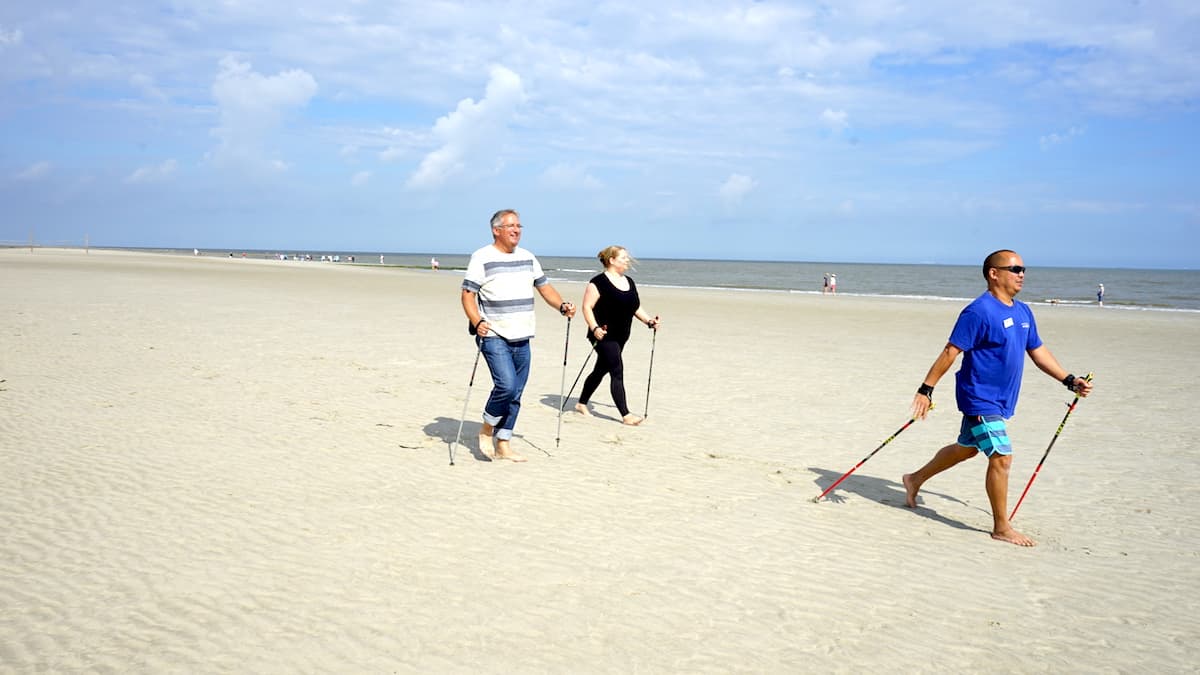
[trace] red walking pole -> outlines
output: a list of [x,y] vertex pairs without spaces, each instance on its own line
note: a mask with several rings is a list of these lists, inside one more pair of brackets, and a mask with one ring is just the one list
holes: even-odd
[[[823,497],[829,493],[880,450],[916,421],[917,417],[914,416],[876,448],[819,495],[812,500],[814,503],[818,503]],[[932,404],[929,409],[932,410],[934,406]]]
[[[1029,490],[1055,442],[1061,433],[1069,417],[1082,396],[1077,393],[1073,401],[1068,405],[1068,409],[1065,415],[1046,450],[1031,476],[1018,501],[1008,518],[1011,522]],[[1094,374],[1090,373],[1083,380],[1090,382]]]

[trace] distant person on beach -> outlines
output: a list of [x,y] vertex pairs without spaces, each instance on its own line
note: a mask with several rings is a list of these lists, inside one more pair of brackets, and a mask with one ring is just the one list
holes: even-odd
[[633,262],[626,248],[614,245],[606,247],[597,255],[605,270],[591,279],[586,287],[582,305],[583,314],[588,326],[588,339],[596,353],[596,363],[593,370],[585,380],[575,410],[586,416],[592,415],[587,404],[606,374],[610,377],[610,393],[625,425],[639,425],[644,419],[631,413],[627,404],[623,376],[623,349],[631,334],[632,319],[636,318],[655,331],[660,323],[659,316],[652,317],[641,308],[639,295],[634,280],[625,275]]
[[436,271],[439,269],[440,265],[439,261],[434,257],[432,257],[430,263],[432,271]]
[[565,302],[549,281],[536,257],[518,245],[523,232],[518,211],[506,209],[494,213],[490,222],[494,242],[475,251],[469,261],[462,286],[461,303],[493,379],[493,388],[483,411],[483,423],[479,438],[480,450],[487,458],[524,462],[526,458],[511,448],[511,441],[530,367],[530,341],[535,332],[534,289],[564,316],[573,317],[577,308],[571,303]]
[[1101,282],[1098,286],[1097,293],[1096,292],[1098,304],[1101,307],[1103,307],[1103,302],[1105,290],[1104,291],[1104,286]]
[[384,264],[385,259],[384,255],[381,254],[379,257],[379,264],[382,265]]
[[829,290],[830,274],[826,272],[823,276],[822,295],[826,294]]
[[829,287],[831,294],[836,294],[837,282],[837,278],[835,273],[830,273],[829,278]]
[[1084,398],[1091,392],[1092,384],[1065,371],[1039,337],[1033,314],[1028,305],[1014,298],[1022,289],[1026,269],[1020,256],[1010,249],[991,252],[981,268],[989,289],[961,311],[947,343],[927,373],[912,402],[913,416],[923,420],[931,408],[934,386],[953,365],[959,354],[965,354],[962,367],[956,374],[956,403],[963,416],[957,441],[940,449],[920,470],[902,476],[907,506],[916,509],[918,494],[923,484],[932,477],[980,453],[987,458],[986,489],[993,515],[992,538],[1022,546],[1035,546],[1035,541],[1012,528],[1008,519],[1007,502],[1008,481],[1012,449],[1004,422],[1014,414],[1022,379],[1024,359],[1026,352],[1038,368]]

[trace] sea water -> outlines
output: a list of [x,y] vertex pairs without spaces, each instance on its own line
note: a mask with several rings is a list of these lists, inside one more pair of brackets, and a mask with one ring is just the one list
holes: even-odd
[[[837,294],[965,301],[975,298],[987,288],[979,265],[895,264],[813,262],[710,260],[640,258],[628,273],[642,287],[662,286],[821,294],[824,274],[837,275]],[[1177,270],[1032,266],[1028,269],[1020,299],[1024,302],[1096,307],[1097,284],[1105,285],[1104,307],[1113,309],[1200,312],[1200,270]],[[355,251],[236,251],[234,257],[279,258],[319,260],[337,255],[344,263],[353,255],[355,263],[405,267],[430,269],[430,258],[437,258],[441,273],[462,273],[469,260],[469,254],[446,254]],[[585,282],[602,270],[595,257],[538,256],[542,266],[551,280]],[[230,251],[205,250],[202,254],[228,256]],[[192,250],[156,249],[163,252],[192,254]]]

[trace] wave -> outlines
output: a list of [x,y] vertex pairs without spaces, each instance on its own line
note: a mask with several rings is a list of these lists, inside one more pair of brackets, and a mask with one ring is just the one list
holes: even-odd
[[[1026,304],[1048,307],[1062,307],[1066,309],[1081,309],[1168,312],[1190,314],[1200,314],[1200,309],[1180,308],[1174,307],[1108,303],[1102,308],[1096,306],[1095,301],[1078,300],[1043,299],[1045,300],[1025,300]],[[788,289],[767,287],[644,283],[639,283],[639,288],[656,288],[746,293],[783,293],[814,296],[823,295],[821,290]],[[967,297],[935,295],[883,293],[838,292],[836,296],[864,298],[967,303],[977,296]],[[551,278],[551,281],[577,282],[580,280],[565,278]],[[569,271],[559,269],[555,271]]]

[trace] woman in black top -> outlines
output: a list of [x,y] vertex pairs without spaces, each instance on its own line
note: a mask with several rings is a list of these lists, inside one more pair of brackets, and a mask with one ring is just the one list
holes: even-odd
[[597,358],[596,365],[584,382],[576,411],[590,416],[589,401],[605,375],[609,375],[611,395],[625,425],[638,425],[643,419],[630,413],[625,395],[622,355],[623,348],[630,336],[632,321],[635,317],[656,331],[660,318],[650,316],[641,309],[639,296],[633,279],[624,275],[631,265],[631,258],[624,247],[610,246],[599,252],[598,257],[604,266],[604,271],[590,280],[585,292],[582,308],[588,327],[588,339],[593,345]]

